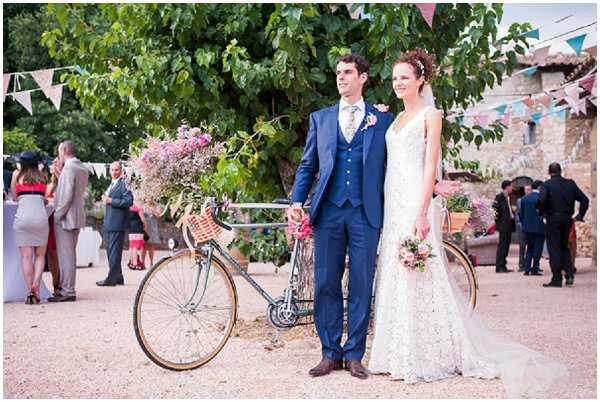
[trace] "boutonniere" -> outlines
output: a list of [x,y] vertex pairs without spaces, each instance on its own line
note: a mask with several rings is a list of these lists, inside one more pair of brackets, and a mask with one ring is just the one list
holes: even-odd
[[366,123],[364,127],[363,127],[361,131],[364,131],[368,129],[368,127],[374,126],[377,122],[377,118],[373,113],[369,113],[367,117],[366,118]]

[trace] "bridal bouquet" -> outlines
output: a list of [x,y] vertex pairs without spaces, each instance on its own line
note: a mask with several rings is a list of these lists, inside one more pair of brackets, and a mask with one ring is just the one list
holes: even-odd
[[288,209],[288,232],[293,236],[297,238],[302,241],[312,236],[312,228],[310,224],[310,219],[308,214],[304,214],[302,218],[300,223],[297,223],[291,216]]
[[403,265],[408,268],[414,270],[418,269],[419,271],[424,272],[425,270],[425,263],[428,258],[434,257],[431,245],[415,236],[409,236],[404,238],[400,245],[399,254],[400,260]]

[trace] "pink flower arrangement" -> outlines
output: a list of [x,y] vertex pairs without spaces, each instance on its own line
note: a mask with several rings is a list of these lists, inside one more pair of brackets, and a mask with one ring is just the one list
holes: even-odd
[[196,196],[201,193],[200,180],[202,176],[211,173],[216,159],[224,150],[224,146],[220,144],[213,144],[211,135],[205,125],[201,127],[190,127],[184,123],[177,130],[177,136],[173,139],[167,139],[151,138],[147,139],[146,146],[139,151],[137,156],[131,158],[130,162],[134,169],[135,177],[131,179],[133,191],[140,202],[145,203],[152,201],[159,203],[171,201],[180,194],[181,190],[188,190]]
[[477,197],[472,200],[473,209],[467,225],[473,229],[475,236],[486,234],[490,226],[494,225],[494,211],[492,207],[492,200],[485,197]]
[[311,237],[312,235],[312,228],[310,224],[310,219],[308,214],[304,214],[299,224],[290,216],[288,211],[288,232],[293,236],[302,241]]
[[431,245],[430,245],[419,238],[414,236],[408,236],[401,242],[399,250],[399,255],[401,263],[404,267],[413,270],[417,269],[423,273],[425,270],[425,262],[430,258],[434,257]]
[[374,126],[377,122],[377,116],[370,112],[366,118],[366,123],[362,130],[363,131],[367,129],[369,127]]

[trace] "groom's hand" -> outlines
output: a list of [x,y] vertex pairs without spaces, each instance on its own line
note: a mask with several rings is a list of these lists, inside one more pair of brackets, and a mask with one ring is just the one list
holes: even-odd
[[302,207],[302,203],[297,202],[292,204],[288,211],[288,217],[294,221],[298,223],[300,223],[301,222],[304,215],[304,211]]
[[385,104],[376,104],[372,106],[374,107],[380,112],[385,113],[389,111],[389,106]]
[[457,181],[443,180],[437,183],[436,182],[434,189],[434,193],[445,198],[453,195],[460,191],[462,184]]

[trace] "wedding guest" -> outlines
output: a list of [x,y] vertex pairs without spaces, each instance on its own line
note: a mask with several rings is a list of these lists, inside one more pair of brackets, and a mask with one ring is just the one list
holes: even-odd
[[[521,201],[523,197],[516,200],[517,206],[515,215],[516,225],[516,229],[519,242],[519,250],[518,271],[523,273],[524,260],[525,256],[526,244],[526,236],[522,229],[522,222],[520,218]],[[524,185],[524,197],[532,192],[532,185]]]
[[542,253],[545,236],[545,226],[542,218],[536,208],[536,205],[539,199],[539,188],[543,183],[537,179],[532,185],[532,192],[521,198],[521,207],[518,214],[519,219],[522,223],[522,229],[526,239],[526,255],[524,261],[523,268],[525,276],[534,275],[542,275],[540,271],[540,260]]
[[[54,223],[54,210],[49,217],[49,233],[47,251],[47,256],[48,266],[51,273],[54,291],[54,295],[57,296],[62,289],[60,286],[60,268],[56,246],[56,241]],[[59,158],[55,158],[52,164],[50,172],[51,172],[50,181],[46,190],[46,197],[50,203],[54,201],[54,196],[58,183],[58,179],[63,166],[62,162]]]
[[123,169],[120,161],[114,161],[110,167],[110,172],[112,179],[111,183],[102,197],[103,202],[106,204],[103,228],[105,234],[109,271],[105,280],[95,282],[99,286],[108,286],[123,285],[124,281],[121,265],[125,232],[128,228],[129,224],[129,208],[133,203],[133,196],[122,176]]
[[496,213],[495,221],[496,225],[496,229],[499,233],[499,242],[496,255],[496,273],[504,273],[514,271],[507,268],[507,258],[509,250],[511,238],[511,234],[515,231],[515,221],[512,209],[511,210],[509,195],[514,191],[510,180],[504,180],[501,185],[502,191],[496,195],[493,207]]
[[146,236],[144,236],[145,243],[144,244],[144,248],[142,254],[142,259],[144,266],[146,261],[146,255],[149,256],[150,267],[154,266],[154,257],[156,246],[159,246],[161,243],[158,218],[161,212],[159,206],[153,204],[144,209],[144,214],[147,224]]
[[59,147],[59,158],[64,164],[58,180],[55,195],[55,203],[54,224],[60,271],[60,285],[61,289],[58,294],[47,300],[51,302],[67,302],[76,300],[75,286],[76,282],[76,246],[80,230],[86,224],[85,198],[89,175],[89,171],[76,156],[76,144],[72,141],[66,140]]
[[25,302],[27,304],[40,304],[40,285],[45,264],[45,256],[49,230],[48,221],[45,205],[46,178],[38,167],[40,156],[36,151],[25,151],[18,155],[16,159],[20,166],[13,176],[11,187],[18,205],[13,226],[15,243],[19,248],[22,261],[23,273],[28,290]]
[[144,233],[147,226],[146,218],[145,218],[143,210],[140,205],[136,203],[134,198],[134,203],[129,210],[130,215],[129,228],[129,245],[130,255],[128,265],[129,268],[133,270],[144,270],[145,268],[144,262],[141,257],[144,246]]
[[576,221],[582,221],[589,206],[589,199],[579,188],[573,180],[563,178],[561,174],[562,169],[559,163],[551,163],[548,169],[550,177],[540,188],[540,198],[537,204],[537,208],[546,219],[546,241],[548,245],[550,264],[553,276],[551,282],[543,285],[545,287],[562,287],[562,279],[561,272],[565,271],[566,286],[574,286],[574,275],[568,243],[569,234],[572,226],[575,201],[579,202],[579,212],[575,218]]

